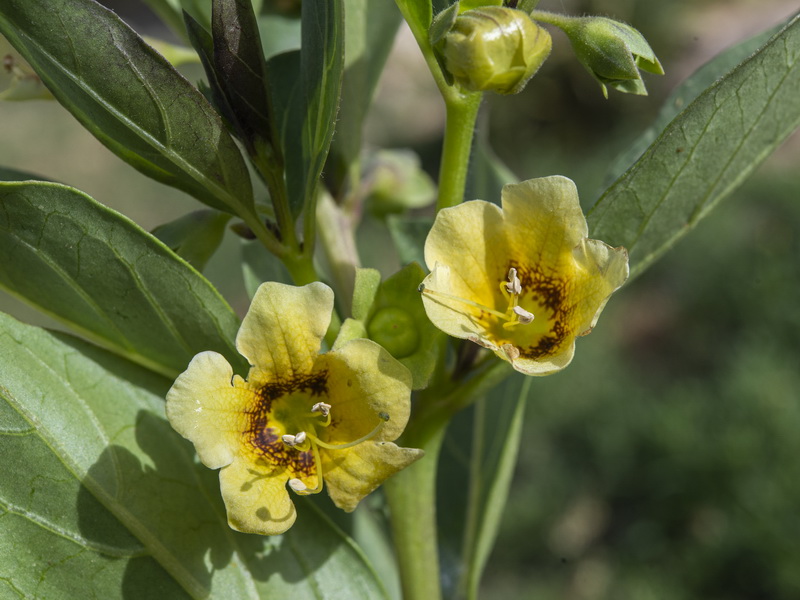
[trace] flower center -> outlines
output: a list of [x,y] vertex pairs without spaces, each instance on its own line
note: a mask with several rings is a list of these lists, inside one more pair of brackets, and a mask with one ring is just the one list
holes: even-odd
[[310,488],[298,478],[291,478],[288,483],[291,488],[296,492],[304,495],[317,493],[321,491],[323,487],[322,463],[320,455],[320,448],[329,451],[344,450],[356,446],[373,438],[379,433],[385,422],[389,421],[389,415],[383,412],[378,414],[380,421],[369,433],[355,440],[338,444],[329,443],[320,438],[318,428],[328,428],[331,424],[331,405],[324,402],[317,402],[311,406],[310,411],[293,420],[299,430],[293,434],[285,434],[281,436],[282,443],[289,449],[293,449],[299,452],[311,452],[317,469],[317,486]]
[[500,282],[500,290],[507,302],[507,309],[503,312],[468,299],[425,287],[422,283],[418,289],[421,293],[457,302],[474,307],[498,318],[502,323],[503,328],[509,330],[513,329],[519,325],[527,325],[534,321],[534,314],[521,307],[518,302],[523,290],[515,267],[510,267],[507,281]]

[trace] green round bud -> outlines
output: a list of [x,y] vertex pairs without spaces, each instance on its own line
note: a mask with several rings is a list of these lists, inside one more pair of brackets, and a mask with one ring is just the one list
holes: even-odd
[[455,19],[452,27],[443,39],[441,50],[446,68],[458,84],[471,91],[492,91],[502,94],[512,94],[521,91],[550,53],[552,42],[549,33],[534,22],[526,12],[504,7],[490,6],[464,12]]
[[365,165],[365,179],[369,187],[369,193],[366,199],[366,203],[371,212],[379,217],[394,213],[401,213],[408,209],[425,207],[436,200],[436,187],[432,179],[421,169],[419,156],[410,150],[380,150],[373,154]]
[[602,17],[586,17],[565,20],[562,28],[569,38],[578,59],[599,83],[605,96],[607,97],[607,85],[621,92],[642,95],[648,94],[638,69],[655,74],[663,74],[664,72],[656,56],[640,32],[626,24]]
[[395,358],[400,359],[411,355],[417,350],[419,343],[419,334],[413,317],[403,309],[394,307],[386,307],[378,310],[367,326],[369,338],[381,345]]

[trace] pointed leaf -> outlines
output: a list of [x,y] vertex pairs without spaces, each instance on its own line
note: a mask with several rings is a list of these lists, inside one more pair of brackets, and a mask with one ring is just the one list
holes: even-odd
[[788,24],[754,55],[705,91],[669,124],[638,162],[605,192],[588,215],[591,236],[615,246],[625,246],[630,254],[632,274],[638,274],[689,230],[721,200],[740,184],[800,123],[800,104],[797,93],[800,88],[800,16],[795,16]]
[[11,0],[0,4],[0,30],[25,57],[60,102],[94,135],[113,152],[150,177],[185,191],[214,208],[241,213],[252,210],[253,201],[249,175],[238,148],[226,131],[219,117],[200,93],[167,62],[112,12],[91,0]]
[[320,0],[302,3],[302,49],[275,56],[268,63],[268,73],[276,120],[283,148],[290,207],[295,215],[315,201],[316,187],[331,144],[339,102],[344,62],[343,8],[341,0]]
[[330,160],[337,181],[341,183],[348,169],[358,158],[361,151],[363,126],[377,84],[402,19],[393,0],[344,0],[345,20],[345,61],[342,88],[341,106],[336,125],[336,134],[333,139]]
[[[172,431],[164,416],[163,396],[170,382],[70,336],[51,334],[0,315],[0,448],[13,452],[18,465],[29,465],[0,480],[0,501],[5,510],[0,516],[0,547],[9,544],[14,550],[0,554],[0,575],[4,585],[32,597],[89,597],[184,598],[176,582],[194,598],[311,598],[315,599],[384,598],[386,594],[355,544],[307,502],[298,502],[298,523],[284,536],[269,538],[236,533],[228,528],[215,474],[195,461],[191,444]],[[42,555],[42,563],[30,559]]]
[[168,223],[158,226],[151,233],[195,268],[201,272],[207,262],[216,251],[223,239],[226,226],[231,217],[227,214],[208,209],[193,212]]
[[783,23],[736,45],[718,55],[701,67],[674,90],[666,100],[653,124],[627,149],[615,160],[606,178],[605,186],[608,187],[636,162],[658,136],[677,115],[720,77],[734,68],[750,56],[762,46],[786,24]]
[[212,0],[213,67],[218,81],[232,111],[239,137],[251,151],[255,145],[272,140],[270,112],[265,61],[257,21],[250,0]]
[[195,353],[205,350],[222,352],[240,371],[245,365],[232,344],[239,324],[236,315],[209,282],[155,238],[121,215],[101,205],[77,190],[58,184],[38,182],[0,183],[0,254],[5,258],[0,263],[0,286],[60,320],[75,330],[129,358],[165,374],[175,375],[184,369]]

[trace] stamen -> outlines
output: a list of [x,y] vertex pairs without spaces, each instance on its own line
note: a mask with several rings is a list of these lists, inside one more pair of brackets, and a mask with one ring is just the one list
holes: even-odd
[[322,402],[318,402],[312,406],[311,412],[314,413],[319,412],[324,417],[328,416],[332,405]]
[[528,324],[534,320],[534,314],[526,310],[519,306],[514,306],[512,310],[518,317],[520,324]]
[[302,431],[294,435],[286,434],[281,437],[282,441],[287,445],[291,447],[295,447],[301,445],[305,442],[307,437],[307,432]]
[[311,439],[314,445],[318,445],[326,449],[333,450],[340,450],[350,448],[369,440],[377,435],[385,422],[389,420],[389,415],[383,412],[378,415],[382,420],[372,431],[358,439],[348,443],[342,444],[329,444],[321,440],[312,434],[308,434],[309,439]]
[[302,481],[296,478],[293,478],[288,481],[289,486],[297,493],[302,493],[309,489]]
[[473,301],[443,292],[426,288],[421,283],[420,288],[421,293],[426,293],[430,295],[440,296],[452,300],[478,308],[479,310],[487,312],[504,320],[508,320],[508,316],[506,314]]
[[319,451],[316,445],[312,444],[312,450],[314,458],[314,463],[317,469],[317,475],[318,483],[315,488],[309,488],[300,480],[296,478],[293,478],[288,481],[290,487],[297,493],[301,495],[306,495],[318,493],[323,489],[324,482],[321,470],[321,461]]
[[508,282],[505,283],[505,288],[507,292],[513,295],[518,295],[522,293],[521,282],[517,276],[517,271],[515,267],[511,267],[508,274]]

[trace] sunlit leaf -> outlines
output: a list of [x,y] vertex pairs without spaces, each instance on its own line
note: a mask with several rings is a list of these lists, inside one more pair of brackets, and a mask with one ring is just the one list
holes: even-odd
[[92,0],[10,0],[0,4],[0,29],[33,67],[59,101],[94,135],[113,152],[150,177],[185,191],[214,208],[241,213],[252,211],[253,200],[249,176],[240,152],[216,113],[201,94],[164,59],[113,13]]
[[276,598],[319,599],[384,598],[386,594],[355,544],[307,502],[298,502],[298,521],[287,535],[271,538],[236,533],[228,527],[215,473],[196,462],[191,444],[172,431],[164,416],[163,396],[170,382],[104,351],[68,336],[51,334],[0,314],[0,446],[4,456],[15,456],[15,469],[0,480],[0,547],[11,550],[0,554],[0,590],[7,594],[15,590],[25,597],[83,598],[184,598],[181,587],[193,598]]
[[722,199],[740,184],[800,123],[800,104],[797,91],[800,87],[800,16],[794,16],[788,24],[754,55],[705,91],[669,124],[640,159],[605,192],[588,215],[591,236],[616,246],[624,246],[629,250],[633,275],[638,274],[688,231]]
[[730,71],[754,53],[786,24],[782,24],[737,44],[718,55],[700,68],[683,82],[669,95],[652,125],[636,139],[637,140],[615,160],[606,178],[605,186],[609,186],[627,170],[647,149],[658,136],[680,112],[723,75]]
[[63,322],[75,330],[129,358],[163,373],[174,375],[183,370],[194,355],[202,350],[215,350],[224,354],[241,369],[245,364],[232,345],[239,321],[230,307],[209,282],[155,238],[121,215],[99,204],[86,195],[70,187],[52,183],[29,182],[25,183],[0,183],[0,256],[0,286]]

